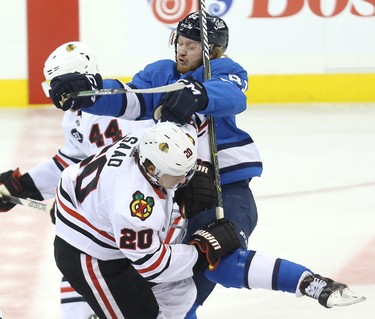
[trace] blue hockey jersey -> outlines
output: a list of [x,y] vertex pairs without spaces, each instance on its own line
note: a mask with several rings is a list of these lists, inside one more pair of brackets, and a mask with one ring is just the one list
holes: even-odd
[[[104,80],[104,88],[121,88],[126,87],[142,89],[151,88],[174,83],[178,80],[190,76],[199,81],[204,83],[209,99],[207,108],[201,111],[201,114],[213,116],[215,120],[217,144],[221,181],[222,185],[262,175],[262,164],[257,147],[249,134],[237,127],[235,116],[245,110],[247,105],[245,92],[248,86],[247,72],[237,63],[228,58],[211,59],[211,79],[204,82],[204,71],[203,66],[182,75],[177,71],[175,62],[171,60],[160,60],[148,65],[134,76],[130,83],[124,84],[117,80]],[[110,95],[102,96],[92,107],[82,110],[94,114],[116,116],[136,120],[152,118],[154,109],[159,105],[164,93],[150,94],[138,94]]]

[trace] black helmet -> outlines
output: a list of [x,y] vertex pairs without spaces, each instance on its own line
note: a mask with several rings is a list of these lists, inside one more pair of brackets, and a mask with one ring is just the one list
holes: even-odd
[[[210,45],[210,51],[212,50],[211,46],[221,46],[223,54],[225,52],[228,46],[229,36],[229,30],[225,22],[221,18],[207,14],[207,18],[208,40]],[[176,39],[180,35],[193,40],[201,42],[200,34],[200,30],[199,11],[191,13],[179,22],[176,31],[177,35]]]

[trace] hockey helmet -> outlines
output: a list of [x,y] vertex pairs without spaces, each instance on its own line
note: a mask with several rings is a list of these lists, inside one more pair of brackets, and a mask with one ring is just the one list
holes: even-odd
[[[224,20],[218,17],[207,14],[207,28],[208,40],[210,47],[210,52],[214,46],[218,46],[222,47],[222,53],[224,53],[228,47],[229,37],[229,30]],[[190,39],[201,42],[199,12],[191,13],[179,22],[176,30],[175,45],[177,42],[178,36],[183,36]]]
[[[173,123],[169,122],[160,122],[147,131],[140,140],[139,149],[139,159],[140,165],[154,184],[159,185],[158,181],[163,174],[167,174],[173,176],[185,176],[187,181],[193,176],[196,167],[197,151],[194,138],[183,131],[180,127]],[[155,167],[155,174],[152,176],[148,174],[145,165],[146,160],[149,160]]]
[[99,72],[96,58],[89,47],[85,43],[73,41],[72,42],[68,42],[60,46],[51,53],[45,62],[43,71],[46,81],[42,83],[43,90],[48,98],[49,83],[48,82],[57,76],[68,73],[78,73],[82,74],[84,73],[95,74]]

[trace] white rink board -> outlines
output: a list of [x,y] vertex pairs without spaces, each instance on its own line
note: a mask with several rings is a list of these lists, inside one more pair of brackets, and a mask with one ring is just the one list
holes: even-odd
[[[206,5],[209,11],[223,17],[230,29],[230,44],[227,53],[237,61],[251,74],[297,74],[348,73],[375,73],[375,63],[373,57],[375,53],[375,39],[368,35],[375,34],[375,2],[367,0],[337,0],[325,1],[283,0],[269,0],[267,10],[268,17],[263,18],[253,17],[255,10],[265,0],[208,0]],[[175,27],[176,23],[164,23],[156,17],[163,15],[166,20],[182,18],[181,14],[193,1],[178,0],[174,1],[164,0],[113,0],[109,1],[95,0],[79,0],[80,40],[87,43],[96,53],[102,73],[107,76],[131,76],[143,68],[146,64],[159,59],[174,58],[174,49],[167,46],[171,27]],[[27,43],[26,2],[3,0],[0,4],[0,31],[0,42],[6,44],[6,49],[0,52],[0,79],[27,79]],[[295,7],[295,13],[288,15],[283,14],[290,6]],[[323,3],[313,10],[307,3]],[[347,4],[336,13],[336,5]]]

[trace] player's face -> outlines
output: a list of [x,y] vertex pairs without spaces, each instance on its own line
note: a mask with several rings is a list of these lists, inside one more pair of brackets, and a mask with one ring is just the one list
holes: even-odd
[[186,177],[184,176],[174,176],[167,174],[163,174],[159,179],[158,181],[160,185],[166,189],[172,189],[176,188],[179,184],[184,184],[186,180]]
[[177,52],[176,56],[177,68],[178,71],[183,74],[189,71],[193,71],[202,65],[202,50],[201,43],[179,35],[177,45]]

